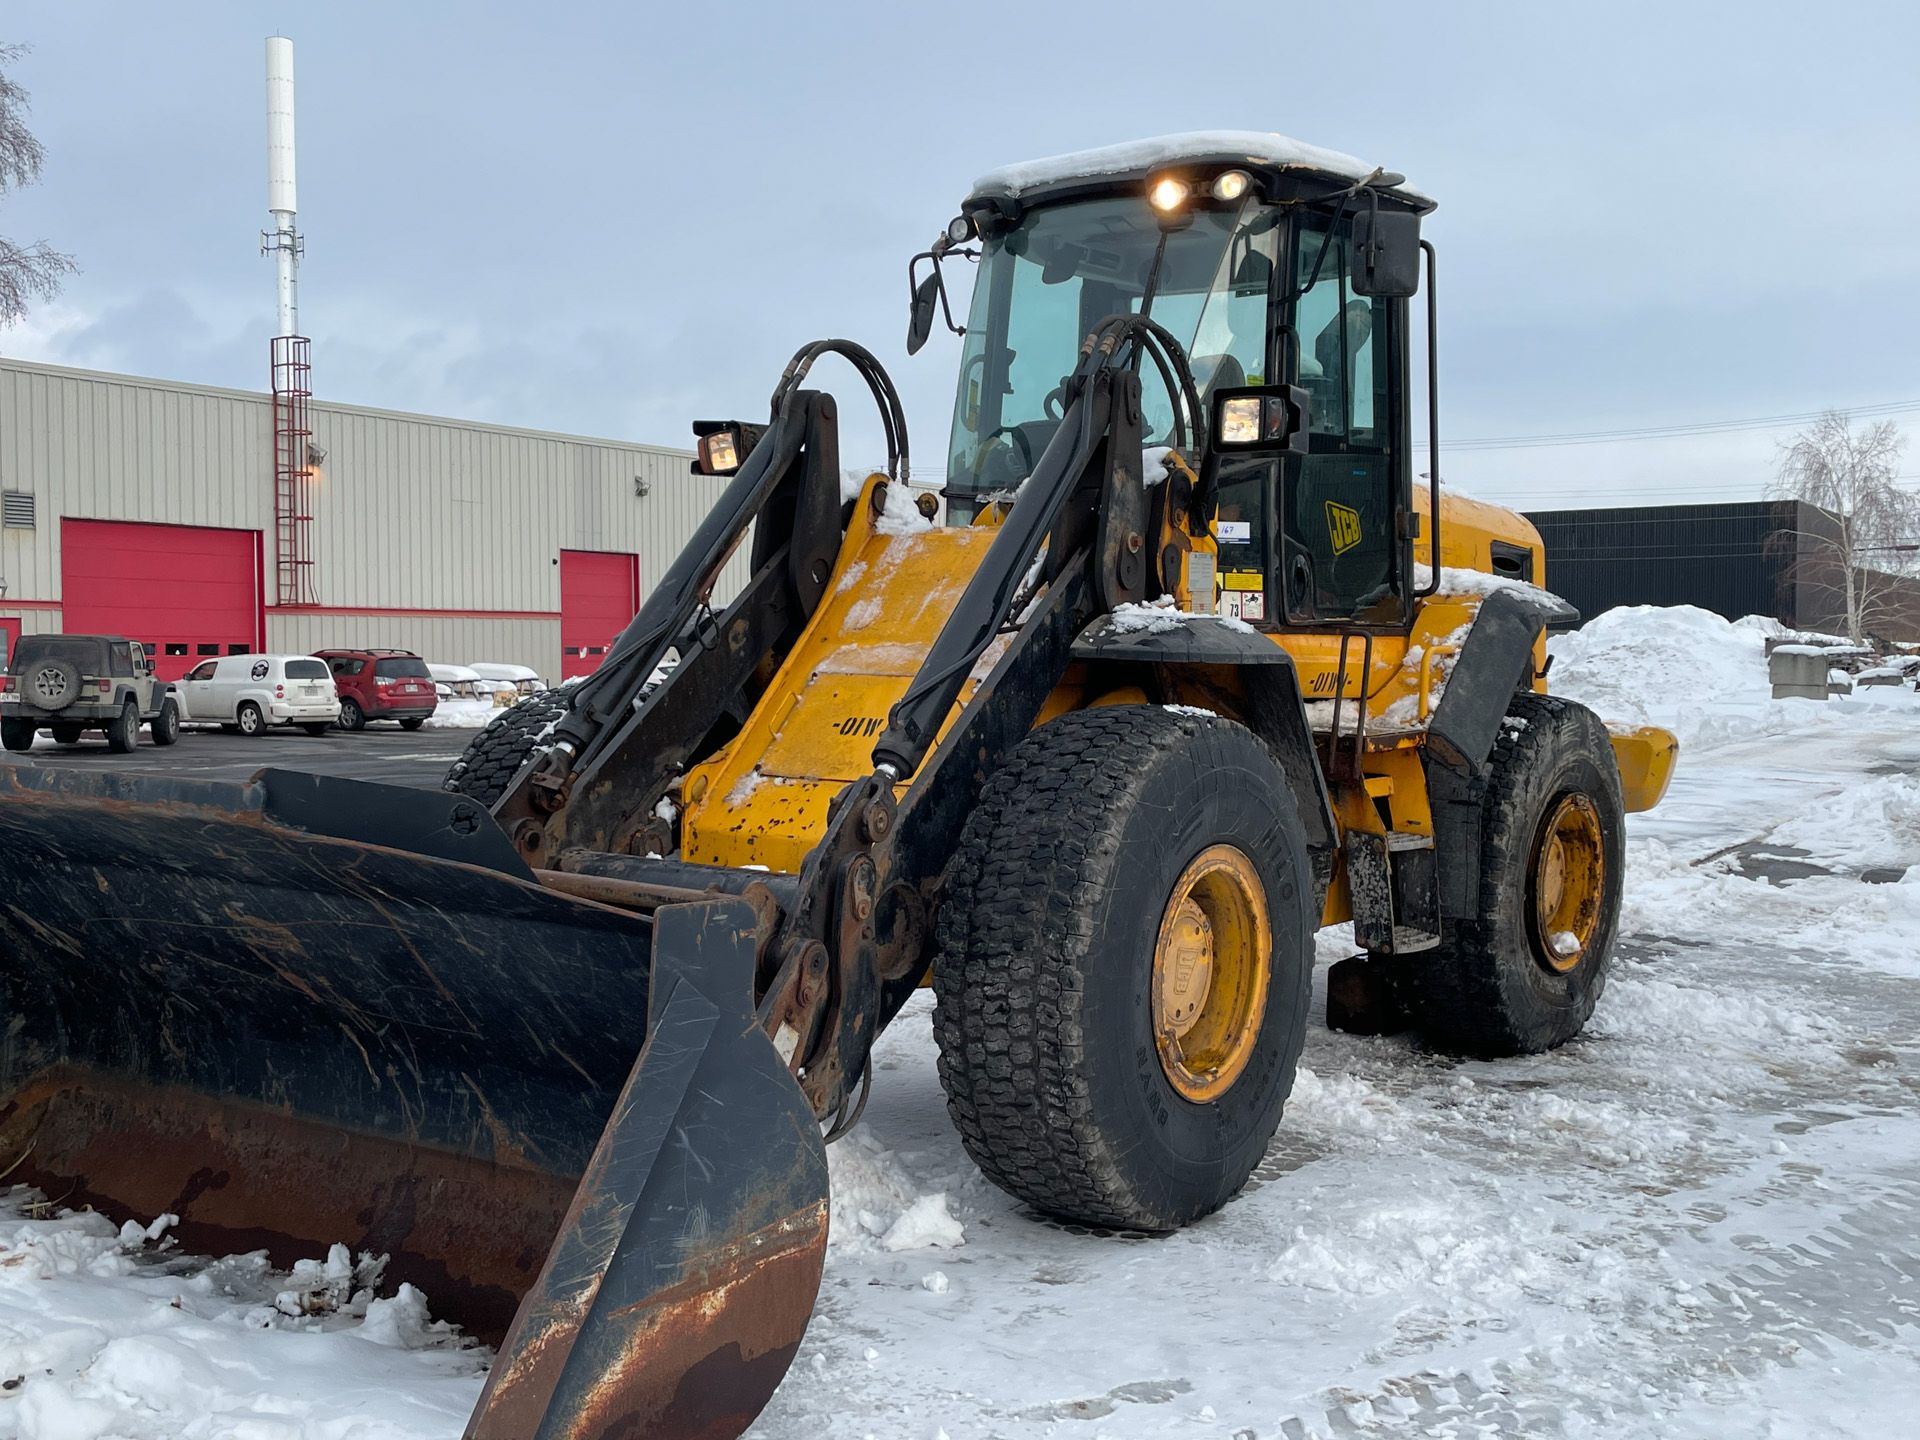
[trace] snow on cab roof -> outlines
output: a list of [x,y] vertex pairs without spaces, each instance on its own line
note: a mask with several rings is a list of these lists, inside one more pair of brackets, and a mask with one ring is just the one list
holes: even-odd
[[[1377,167],[1345,153],[1318,147],[1275,132],[1236,130],[1181,132],[1008,165],[979,178],[972,187],[975,194],[1002,194],[1013,197],[1076,180],[1125,175],[1177,164],[1214,163],[1242,164],[1259,168],[1308,170],[1347,180],[1360,180],[1373,173]],[[1419,203],[1430,204],[1428,198],[1403,185],[1393,191]]]

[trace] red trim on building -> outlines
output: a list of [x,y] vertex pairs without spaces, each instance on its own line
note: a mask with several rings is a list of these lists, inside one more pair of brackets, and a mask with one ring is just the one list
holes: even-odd
[[7,598],[0,601],[0,609],[11,610],[30,610],[41,609],[60,610],[64,609],[64,603],[59,600],[15,599]]
[[560,620],[560,612],[495,610],[428,609],[391,607],[347,607],[316,605],[282,606],[268,606],[267,615],[288,614],[355,616],[385,616],[492,620],[497,619]]

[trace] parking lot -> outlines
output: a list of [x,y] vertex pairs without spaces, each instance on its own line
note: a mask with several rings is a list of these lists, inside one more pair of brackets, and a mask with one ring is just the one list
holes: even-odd
[[219,780],[243,780],[262,768],[276,767],[368,781],[437,789],[451,762],[460,754],[475,731],[462,729],[430,729],[409,733],[392,726],[374,726],[355,735],[336,731],[314,738],[295,730],[274,730],[253,738],[227,735],[217,730],[188,729],[173,748],[155,747],[144,730],[135,752],[124,756],[111,754],[102,736],[94,732],[72,747],[51,746],[44,738],[32,752],[23,756],[0,752],[0,764],[24,763],[69,768],[156,772]]

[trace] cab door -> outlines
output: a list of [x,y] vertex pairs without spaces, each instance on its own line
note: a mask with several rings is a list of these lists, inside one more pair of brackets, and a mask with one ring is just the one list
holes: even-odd
[[1296,226],[1291,252],[1293,305],[1282,335],[1290,352],[1283,361],[1310,397],[1308,452],[1287,457],[1283,467],[1272,581],[1280,616],[1290,625],[1404,629],[1410,587],[1410,464],[1404,408],[1405,342],[1406,301],[1357,295],[1351,285],[1351,220],[1308,215]]

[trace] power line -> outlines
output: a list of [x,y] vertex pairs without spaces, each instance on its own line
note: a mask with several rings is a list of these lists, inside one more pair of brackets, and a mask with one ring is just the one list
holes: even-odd
[[[1572,432],[1471,437],[1449,439],[1443,435],[1441,445],[1443,451],[1545,448],[1789,428],[1810,423],[1829,412],[1823,410],[1736,419]],[[1920,399],[1850,407],[1833,407],[1854,418],[1878,418],[1920,411]],[[1425,440],[1415,439],[1415,448],[1425,448]]]

